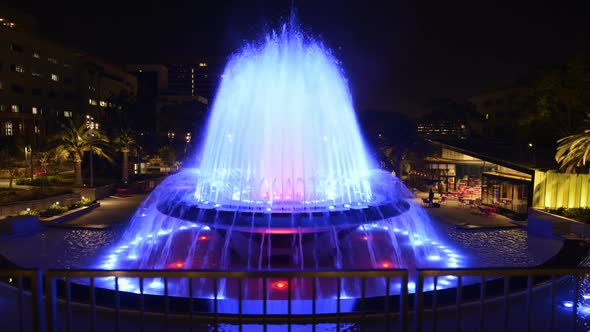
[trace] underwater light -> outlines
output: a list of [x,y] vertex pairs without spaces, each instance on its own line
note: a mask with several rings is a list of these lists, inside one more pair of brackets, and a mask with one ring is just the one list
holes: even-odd
[[288,286],[288,282],[286,281],[281,280],[272,283],[271,286],[273,289],[282,290],[286,289]]

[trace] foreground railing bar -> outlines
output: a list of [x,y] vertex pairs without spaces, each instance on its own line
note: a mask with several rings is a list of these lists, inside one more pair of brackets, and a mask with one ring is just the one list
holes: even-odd
[[65,281],[66,285],[65,284],[66,290],[66,331],[71,331],[72,312],[71,293],[71,284],[70,279],[66,277]]
[[[189,300],[189,331],[192,332],[193,330],[193,321],[194,309],[193,288],[193,280],[192,278],[188,278],[188,282]],[[240,300],[240,311],[241,309],[241,298]],[[241,287],[239,287],[240,291],[240,295],[241,293]]]
[[504,278],[504,296],[503,300],[504,318],[504,331],[506,332],[508,331],[509,323],[509,293],[510,277],[506,276]]
[[120,302],[119,283],[119,278],[115,276],[115,305],[116,311],[115,316],[116,314],[115,321],[115,328],[117,332],[120,331]]
[[[386,330],[389,331],[391,330],[390,311],[390,307],[389,303],[390,299],[390,285],[391,281],[389,277],[386,277],[386,287],[385,292],[386,290],[385,296],[384,315]],[[400,313],[401,311],[401,306],[400,308]]]
[[341,328],[340,326],[341,324],[341,303],[342,279],[338,276],[337,291],[337,317],[336,322],[337,332],[340,332]]
[[408,275],[406,272],[402,277],[401,288],[400,286],[401,291],[400,298],[400,330],[404,332],[408,330],[409,323],[408,322]]
[[93,332],[95,331],[96,319],[96,308],[95,287],[95,281],[94,277],[90,277],[90,298],[91,314],[91,318],[90,325],[91,323],[90,331]]
[[484,332],[485,328],[485,304],[486,284],[486,276],[482,274],[481,278],[480,291],[480,331]]
[[292,280],[290,277],[287,282],[288,290],[287,289],[288,293],[287,295],[288,297],[288,331],[291,332],[292,326],[292,302],[291,304],[292,298]]
[[317,288],[317,284],[318,280],[315,278],[313,278],[312,291],[312,314],[313,318],[312,325],[312,331],[315,332],[316,330],[316,306]]
[[218,302],[218,280],[219,279],[215,278],[213,279],[214,297],[214,331],[218,331],[219,329],[219,321]]
[[58,332],[57,325],[57,316],[56,299],[55,278],[45,276],[45,292],[47,328],[48,332]]
[[23,282],[23,278],[22,276],[18,276],[17,278],[16,276],[18,288],[18,310],[19,330],[22,332],[24,329],[24,299]]
[[262,292],[263,290],[263,318],[264,316],[263,322],[263,326],[264,332],[268,331],[267,330],[267,279],[265,276],[263,279]]
[[31,288],[32,294],[31,303],[32,309],[31,307],[33,326],[33,331],[41,332],[46,330],[47,328],[46,324],[45,307],[43,295],[43,276],[41,271],[26,270],[27,274],[30,274],[31,282]]
[[239,331],[242,332],[243,330],[243,322],[242,320],[243,316],[242,301],[243,297],[242,283],[242,279],[240,278],[238,278],[238,305],[239,325]]
[[432,309],[433,331],[437,331],[437,292],[438,276],[434,276],[433,281],[433,288]]
[[580,279],[578,274],[576,274],[574,278],[575,286],[574,292],[573,311],[572,319],[573,321],[573,326],[572,330],[575,332],[577,329],[577,317],[579,293],[579,287]]
[[355,277],[360,278],[364,277],[368,278],[399,277],[408,271],[402,268],[397,270],[353,270],[331,271],[315,271],[311,270],[295,271],[213,271],[209,270],[205,271],[201,270],[48,270],[44,273],[49,276],[58,277],[69,277],[73,278],[86,277],[114,277],[112,276],[124,277],[163,278],[161,277],[176,278],[203,278],[207,279],[218,278],[287,278],[291,277],[306,278],[336,278],[340,277],[353,278]]
[[555,308],[556,288],[556,276],[552,274],[551,279],[551,287],[550,291],[551,295],[551,307],[550,326],[550,331],[554,331],[555,325]]
[[414,302],[415,306],[415,326],[417,332],[421,332],[423,329],[423,289],[424,279],[423,275],[419,274],[418,277],[415,288],[415,298]]
[[462,292],[462,276],[458,275],[457,278],[456,300],[456,330],[457,332],[461,331],[461,325],[462,327],[461,321],[462,317],[461,312]]
[[165,325],[165,331],[169,331],[169,295],[168,282],[168,278],[164,276],[164,305]]
[[366,310],[367,312],[366,305],[366,278],[363,277],[361,280],[361,305],[360,303],[361,316],[362,330],[364,330],[365,321],[366,317]]
[[144,285],[144,278],[140,276],[139,280],[140,294],[140,331],[143,332],[145,329],[145,306]]
[[529,275],[527,279],[526,303],[527,327],[527,331],[532,331],[532,311],[533,295],[532,291],[533,285],[533,277]]
[[430,277],[437,276],[442,276],[451,274],[455,275],[470,276],[492,275],[509,276],[521,276],[525,277],[530,275],[533,276],[562,275],[571,275],[590,274],[590,268],[514,268],[479,268],[475,269],[418,269],[419,274]]

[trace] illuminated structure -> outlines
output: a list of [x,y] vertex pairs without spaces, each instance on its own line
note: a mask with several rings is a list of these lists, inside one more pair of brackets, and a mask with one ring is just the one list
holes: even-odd
[[[352,105],[352,100],[338,63],[321,44],[285,27],[281,32],[267,36],[263,43],[247,46],[229,61],[214,104],[198,168],[187,169],[166,179],[146,200],[138,210],[122,240],[97,266],[103,269],[129,268],[202,269],[341,269],[362,268],[385,269],[400,267],[435,266],[458,267],[462,264],[460,255],[442,243],[429,224],[429,218],[400,180],[388,173],[372,169],[373,165],[365,150]],[[359,280],[346,280],[341,287],[351,301],[360,296]],[[220,279],[218,299],[235,299],[237,291]],[[319,296],[327,301],[321,310],[334,310],[335,287],[331,287]],[[194,297],[211,298],[210,286],[194,281]],[[146,281],[145,293],[162,294],[163,283],[156,279]],[[187,283],[168,283],[169,293],[185,297]],[[368,286],[367,297],[383,294],[385,284],[378,280]],[[296,297],[302,299],[311,296],[311,285],[299,282]],[[259,285],[245,285],[244,297],[256,299],[260,296]],[[138,282],[119,279],[119,285],[124,291],[138,292]],[[287,288],[288,283],[279,279],[270,286],[277,291]],[[219,309],[225,312],[236,312],[228,301],[228,307]],[[304,303],[293,311],[304,310]],[[113,287],[107,281],[101,287]]]

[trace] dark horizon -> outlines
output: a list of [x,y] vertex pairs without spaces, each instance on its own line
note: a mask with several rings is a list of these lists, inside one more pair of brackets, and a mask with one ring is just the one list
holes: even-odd
[[[358,111],[379,110],[415,114],[433,97],[448,97],[459,101],[521,78],[539,66],[559,64],[576,54],[589,54],[590,45],[586,41],[590,29],[584,23],[586,10],[581,3],[558,6],[535,6],[525,3],[498,4],[487,6],[480,4],[415,4],[382,1],[360,6],[357,1],[294,1],[298,20],[303,30],[324,42],[342,62]],[[259,40],[266,32],[277,28],[290,17],[292,1],[251,0],[228,4],[215,2],[169,4],[164,8],[152,3],[133,4],[103,0],[94,7],[82,2],[64,2],[60,7],[53,3],[8,1],[8,6],[35,17],[39,31],[57,42],[92,53],[119,64],[134,63],[167,63],[202,56],[226,58],[246,42]]]

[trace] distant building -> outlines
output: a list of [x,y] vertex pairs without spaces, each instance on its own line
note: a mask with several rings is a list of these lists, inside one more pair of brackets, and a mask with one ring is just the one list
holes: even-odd
[[480,135],[482,118],[476,111],[474,107],[471,103],[459,103],[449,99],[443,98],[431,99],[429,106],[429,112],[416,120],[416,130],[417,134],[423,137],[431,139],[460,140],[465,139],[473,135]]
[[200,96],[209,100],[213,99],[218,85],[221,79],[223,67],[223,63],[220,59],[214,58],[203,58],[189,61],[179,61],[175,63],[167,65],[168,71],[168,94],[178,96]]
[[137,83],[135,77],[124,70],[92,57],[80,53],[40,37],[28,27],[34,26],[28,19],[26,27],[20,28],[18,17],[4,18],[0,12],[0,68],[0,137],[12,137],[20,140],[22,144],[36,147],[43,144],[43,140],[52,135],[59,129],[59,125],[65,119],[89,114],[98,115],[100,110],[109,107],[118,107],[113,102],[113,96],[124,94],[134,96],[137,90]]

